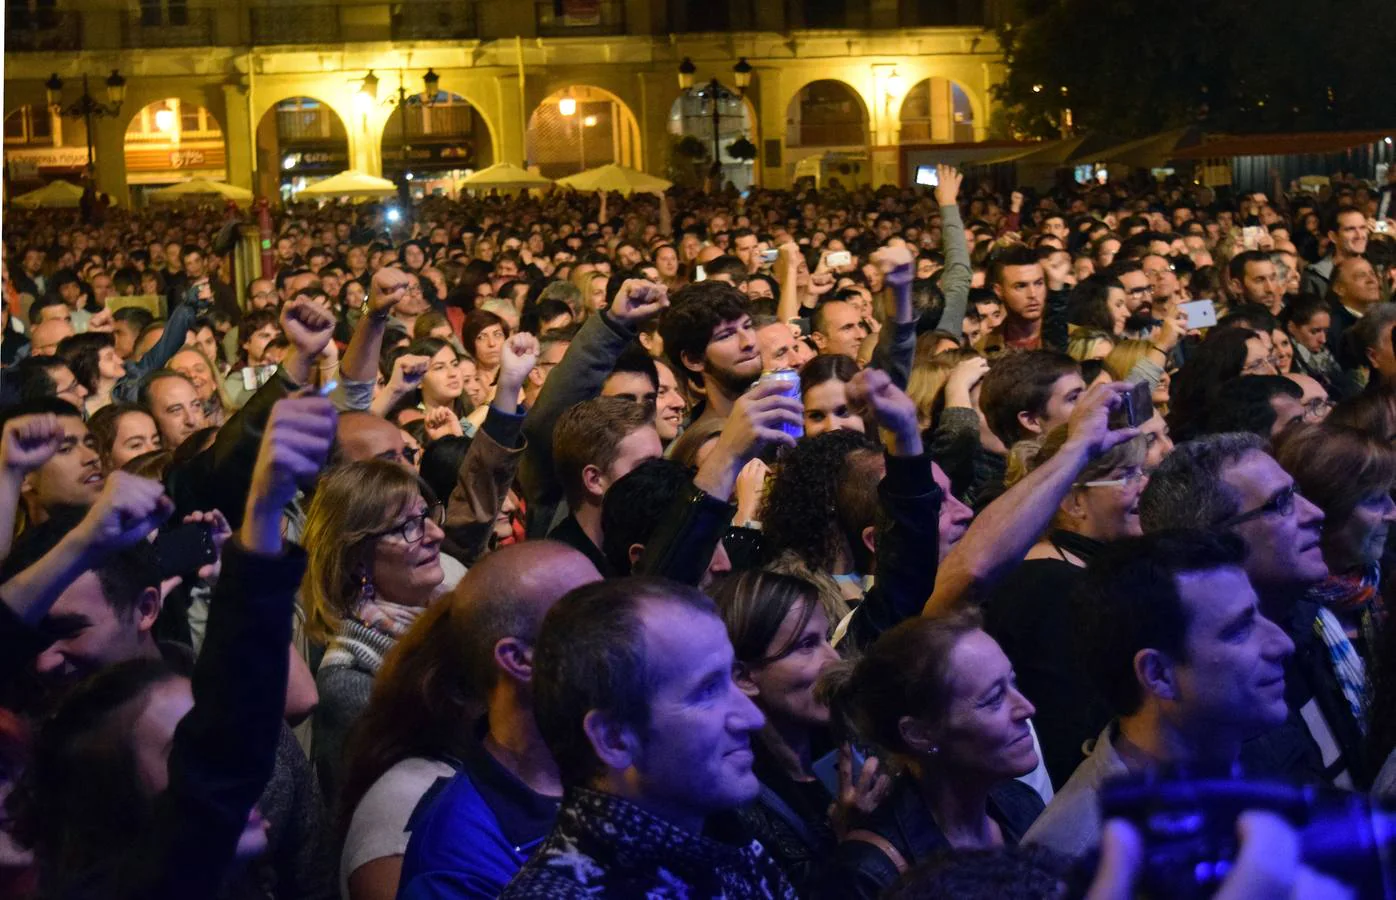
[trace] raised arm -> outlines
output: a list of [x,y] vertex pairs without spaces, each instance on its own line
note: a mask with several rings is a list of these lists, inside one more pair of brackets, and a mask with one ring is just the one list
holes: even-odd
[[311,484],[325,465],[335,433],[336,414],[330,400],[317,396],[286,399],[275,406],[260,448],[238,536],[226,546],[223,567],[211,606],[207,634],[192,677],[194,707],[176,729],[169,759],[169,786],[161,796],[149,842],[151,857],[164,862],[149,869],[157,874],[154,886],[139,895],[160,900],[213,895],[234,861],[237,845],[251,811],[272,775],[286,697],[292,614],[306,559],[300,550],[283,544],[280,513],[301,487]]
[[623,284],[609,310],[588,318],[551,374],[524,420],[523,431],[528,443],[521,464],[520,479],[531,507],[529,511],[529,536],[541,537],[550,526],[549,515],[562,496],[552,461],[552,433],[558,419],[569,408],[597,395],[620,354],[634,338],[639,325],[669,306],[667,292],[663,286],[639,280],[629,280]]
[[[367,385],[371,403],[371,391],[377,380],[379,356],[388,319],[412,279],[402,270],[390,267],[379,270],[373,277],[368,297],[365,302],[366,314],[361,316],[340,363],[341,377],[346,387],[350,384]],[[368,408],[369,403],[365,403],[354,408]],[[361,399],[354,396],[351,400]]]
[[798,245],[793,241],[788,241],[780,246],[776,263],[773,269],[773,273],[780,287],[780,295],[778,301],[777,318],[786,323],[793,319],[799,318],[801,313],[801,302],[798,284],[798,275],[801,253]]
[[872,260],[883,271],[886,289],[892,296],[892,315],[884,325],[872,363],[887,373],[896,387],[904,391],[907,386],[914,358],[916,341],[916,323],[911,292],[911,286],[915,272],[915,261],[912,253],[900,239],[894,237],[887,246],[873,253]]
[[15,531],[15,524],[21,499],[22,484],[26,476],[46,463],[61,447],[65,433],[55,415],[51,414],[18,416],[6,423],[0,435],[0,563],[9,556]]
[[780,384],[759,382],[735,402],[713,450],[694,477],[691,488],[680,495],[664,515],[635,569],[635,574],[658,575],[698,586],[737,508],[731,501],[740,474],[746,465],[770,445],[793,446],[796,440],[781,427],[801,423],[803,410],[799,401],[783,395]]
[[146,375],[164,367],[169,360],[184,347],[188,331],[192,329],[195,319],[211,307],[212,293],[206,278],[188,288],[188,299],[174,308],[157,343],[138,360],[126,363],[125,373],[114,386],[112,393],[114,399],[124,402],[135,402],[141,382]]
[[503,346],[496,393],[482,426],[473,439],[462,462],[447,508],[444,530],[454,556],[468,566],[486,551],[493,526],[507,498],[522,456],[521,431],[523,419],[518,400],[523,383],[537,362],[540,344],[532,334],[520,333],[511,336]]
[[941,274],[939,285],[945,304],[939,328],[961,338],[963,334],[963,326],[973,274],[964,228],[958,205],[958,195],[963,176],[954,166],[937,165],[938,181],[935,193],[941,216],[942,230],[942,250],[945,260],[945,266]]
[[924,615],[940,615],[982,595],[1017,565],[1049,525],[1062,500],[1066,497],[1079,473],[1091,459],[1138,434],[1138,428],[1111,430],[1108,421],[1111,410],[1119,405],[1131,385],[1118,383],[1093,386],[1079,401],[1068,423],[1068,438],[1061,450],[987,506],[976,518],[957,545],[949,552],[937,576],[934,591],[924,607]]

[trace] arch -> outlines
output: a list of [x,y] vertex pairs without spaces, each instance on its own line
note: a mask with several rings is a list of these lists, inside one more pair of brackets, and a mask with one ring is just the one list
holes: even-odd
[[790,100],[786,112],[786,145],[792,148],[855,148],[864,149],[868,146],[870,118],[864,99],[857,89],[846,82],[836,79],[816,79],[803,85]]
[[[552,92],[533,111],[527,124],[525,158],[546,177],[558,178],[611,162],[638,169],[642,167],[640,131],[635,115],[627,104],[616,94],[596,86],[573,84]],[[564,116],[564,110],[570,105],[573,110]]]
[[[699,181],[709,173],[713,157],[713,134],[711,88],[711,79],[676,94],[667,115],[666,129],[671,139],[669,177],[679,183]],[[757,180],[758,160],[734,158],[728,150],[737,139],[744,139],[759,148],[758,120],[755,108],[750,97],[718,81],[718,152],[722,165],[722,182],[731,182],[740,190],[748,190]],[[692,149],[703,151],[703,155],[698,157],[680,152],[680,142],[686,138],[696,139]]]
[[139,201],[151,189],[196,177],[223,180],[226,176],[226,144],[223,129],[212,111],[201,105],[173,96],[148,103],[135,109],[127,123],[123,140],[127,183],[132,187],[133,199]]
[[283,98],[270,104],[259,119],[255,136],[257,165],[258,195],[267,197],[282,196],[285,200],[294,192],[313,182],[335,174],[350,167],[349,133],[339,113],[332,105],[312,96],[300,95]]
[[[403,170],[405,156],[407,172],[413,184],[413,193],[420,196],[440,192],[455,194],[458,180],[471,171],[486,167],[495,161],[495,138],[487,120],[477,106],[459,94],[441,90],[429,103],[416,96],[408,96],[405,106],[395,106],[384,123],[381,139],[383,177],[396,181]],[[406,154],[404,150],[403,125],[406,124]]]
[[971,142],[975,140],[976,126],[982,127],[985,123],[979,122],[970,92],[958,82],[944,77],[932,76],[918,82],[907,91],[902,101],[898,118],[901,143],[918,143]]

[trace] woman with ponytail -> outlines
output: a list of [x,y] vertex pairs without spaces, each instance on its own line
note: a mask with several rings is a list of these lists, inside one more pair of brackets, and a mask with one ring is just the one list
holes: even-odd
[[946,617],[909,619],[879,637],[858,660],[832,664],[820,679],[819,695],[827,700],[833,719],[849,728],[861,742],[875,748],[901,772],[888,797],[875,811],[856,820],[838,847],[834,864],[815,893],[817,897],[876,898],[911,866],[945,850],[980,850],[1016,844],[1044,807],[1039,794],[1016,779],[1033,771],[1039,763],[1028,719],[1035,710],[1016,688],[1012,668],[997,643],[982,630],[977,614],[966,610]]

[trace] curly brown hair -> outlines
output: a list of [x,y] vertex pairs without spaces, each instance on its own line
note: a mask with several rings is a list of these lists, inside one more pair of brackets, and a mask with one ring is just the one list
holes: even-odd
[[875,444],[861,433],[841,429],[801,440],[777,465],[761,514],[762,528],[769,560],[786,551],[792,552],[814,569],[831,571],[842,553],[853,552],[842,512],[851,512],[851,508],[866,506],[854,497],[870,495],[875,505],[877,479],[869,479],[862,464],[878,457]]

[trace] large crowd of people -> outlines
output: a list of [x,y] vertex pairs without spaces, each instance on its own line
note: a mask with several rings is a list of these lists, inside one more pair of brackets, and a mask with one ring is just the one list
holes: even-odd
[[[1396,538],[1396,223],[1376,217],[1388,190],[1338,176],[1318,193],[1249,194],[1154,180],[1003,193],[941,165],[936,186],[597,195],[556,192],[420,200],[415,206],[293,204],[274,212],[269,254],[255,272],[236,271],[230,245],[245,212],[207,207],[5,212],[0,341],[0,893],[7,897],[418,900],[581,898],[1129,897],[1143,868],[1140,832],[1099,812],[1110,779],[1203,767],[1381,797],[1396,794],[1396,634],[1384,611]],[[1328,896],[1342,887],[1303,865],[1292,829],[1273,814],[1243,815],[1226,897]]]

